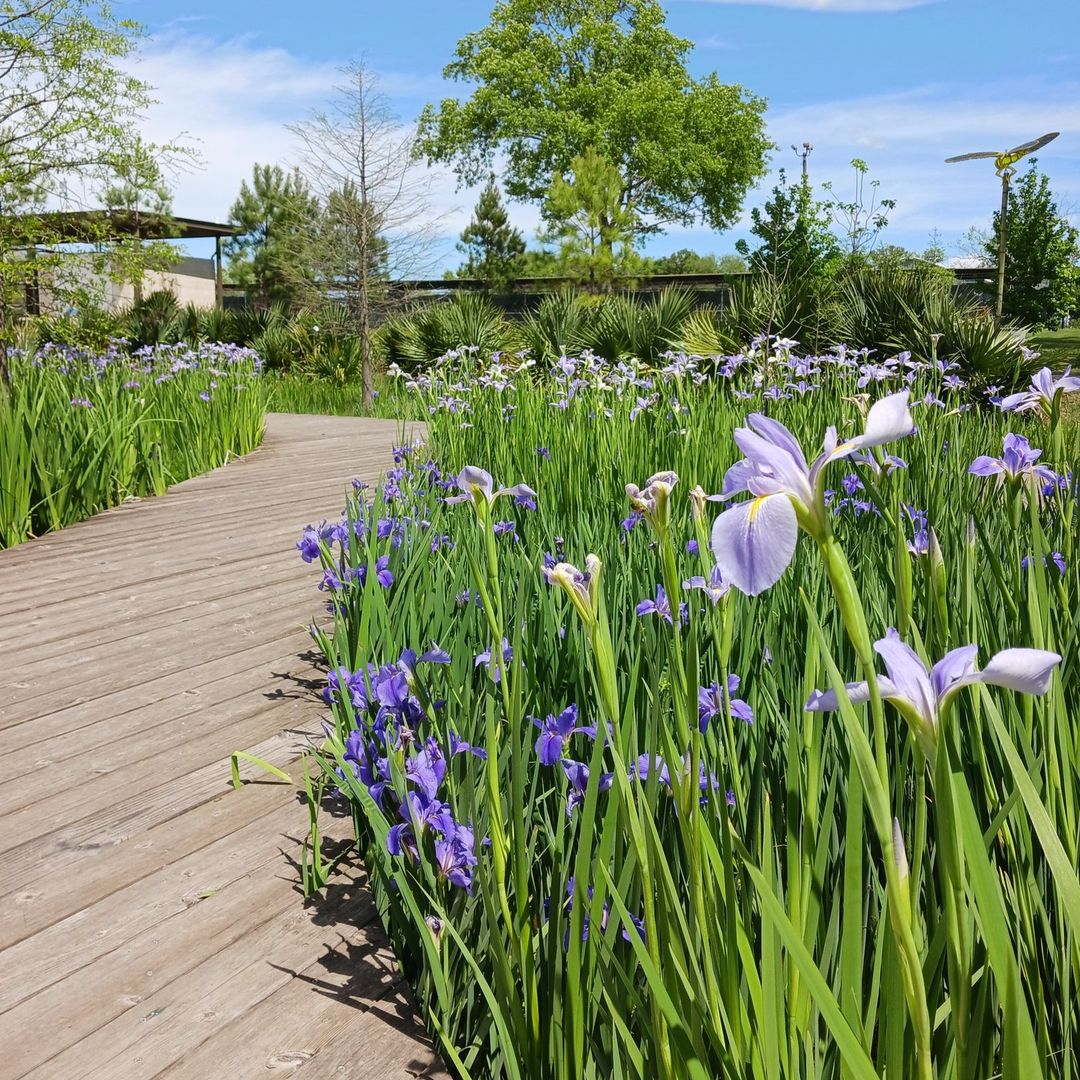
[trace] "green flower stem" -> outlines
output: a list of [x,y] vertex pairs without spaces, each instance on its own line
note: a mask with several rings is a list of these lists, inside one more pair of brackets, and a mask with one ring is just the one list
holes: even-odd
[[[890,920],[903,965],[903,982],[916,1043],[916,1062],[920,1080],[932,1080],[931,1036],[932,1032],[921,960],[913,928],[914,917],[908,879],[901,880],[897,865],[892,820],[875,809],[875,804],[867,799],[867,806],[882,849]],[[875,762],[882,791],[889,791],[883,706],[877,681],[871,638],[860,596],[844,552],[832,534],[828,532],[819,542],[826,570],[848,635],[859,659],[869,687],[873,729]]]

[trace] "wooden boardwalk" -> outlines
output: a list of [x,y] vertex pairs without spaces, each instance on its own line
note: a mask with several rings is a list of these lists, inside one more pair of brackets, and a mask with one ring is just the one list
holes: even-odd
[[247,457],[177,486],[163,498],[133,502],[0,555],[0,1077],[115,1080],[164,1076],[207,1080],[274,1075],[346,1078],[443,1077],[355,868],[338,875],[319,902],[302,903],[294,862],[306,815],[293,789],[261,782],[232,791],[228,757],[239,748],[294,770],[299,746],[320,724],[306,625],[321,606],[316,573],[300,561],[293,544],[304,524],[339,515],[350,478],[375,479],[388,465],[400,431],[393,422],[274,414],[262,447]]

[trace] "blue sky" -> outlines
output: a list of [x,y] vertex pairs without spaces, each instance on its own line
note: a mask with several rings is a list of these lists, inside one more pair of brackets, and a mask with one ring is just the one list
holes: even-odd
[[[989,161],[944,166],[942,158],[965,151],[1003,149],[1052,129],[1062,136],[1038,156],[1065,210],[1080,225],[1080,51],[1074,0],[670,0],[665,5],[671,30],[695,42],[690,63],[694,75],[712,71],[767,98],[769,135],[778,143],[772,166],[799,167],[790,143],[813,142],[810,166],[814,181],[832,180],[839,194],[850,186],[849,159],[865,158],[884,195],[898,201],[884,240],[922,249],[936,228],[950,256],[963,254],[963,235],[970,225],[987,226],[999,189]],[[148,135],[163,141],[185,133],[200,147],[204,167],[174,179],[176,213],[223,219],[254,160],[290,162],[299,156],[285,125],[330,99],[337,65],[362,55],[376,71],[402,120],[413,120],[425,102],[465,91],[458,84],[444,83],[440,74],[461,35],[486,24],[493,0],[352,0],[308,0],[307,4],[267,0],[113,0],[116,13],[141,20],[149,34],[138,64],[139,74],[157,87],[158,104],[145,119]],[[452,176],[440,171],[435,178],[435,200],[445,237],[431,271],[457,264],[454,239],[469,218],[476,192],[456,191]],[[723,235],[695,227],[651,240],[648,250],[657,254],[687,245],[703,252],[728,253],[745,233],[750,208],[764,201],[773,177],[746,198],[744,222]],[[532,241],[538,219],[534,206],[514,206],[512,216]]]

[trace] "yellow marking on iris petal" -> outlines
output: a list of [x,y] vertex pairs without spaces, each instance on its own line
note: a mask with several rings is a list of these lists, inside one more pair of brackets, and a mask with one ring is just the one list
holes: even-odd
[[769,497],[768,495],[755,497],[750,506],[748,517],[750,523],[752,524],[761,506]]

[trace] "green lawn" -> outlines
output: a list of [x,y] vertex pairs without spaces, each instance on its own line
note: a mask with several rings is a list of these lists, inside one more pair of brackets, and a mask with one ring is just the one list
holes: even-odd
[[1032,335],[1027,344],[1038,349],[1047,365],[1056,371],[1069,364],[1080,365],[1080,326],[1074,326],[1067,329],[1040,332]]

